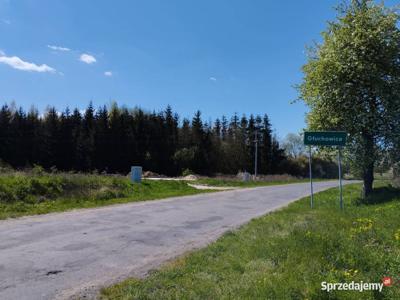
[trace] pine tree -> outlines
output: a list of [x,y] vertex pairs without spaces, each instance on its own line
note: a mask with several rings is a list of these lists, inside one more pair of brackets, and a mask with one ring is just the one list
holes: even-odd
[[112,151],[113,146],[110,142],[110,136],[109,119],[107,107],[105,105],[99,108],[96,112],[95,119],[95,128],[94,143],[95,147],[94,156],[94,164],[96,169],[102,172],[108,172],[108,167],[111,162],[111,157],[109,156]]
[[42,146],[42,139],[41,135],[43,130],[42,129],[42,121],[39,117],[39,112],[33,105],[29,111],[26,117],[26,144],[27,142],[26,148],[27,152],[26,157],[26,164],[27,166],[40,163],[41,150]]
[[77,170],[75,171],[81,170],[83,169],[82,164],[83,159],[84,161],[84,148],[82,144],[82,117],[80,111],[76,108],[75,108],[72,115],[71,119],[72,133],[72,141],[74,146],[74,150],[71,154],[72,159],[73,163],[71,167],[72,170]]
[[95,146],[94,141],[95,143],[94,136],[95,131],[94,124],[94,110],[92,102],[90,102],[89,105],[85,111],[82,122],[82,130],[81,141],[80,141],[82,149],[82,157],[81,166],[83,170],[92,170],[94,165],[94,156]]
[[169,105],[164,111],[148,113],[138,108],[131,110],[113,103],[109,109],[104,106],[95,111],[91,102],[82,115],[76,107],[72,112],[67,108],[60,115],[53,106],[46,109],[44,116],[40,117],[38,110],[32,107],[27,114],[21,107],[17,109],[15,103],[10,106],[4,105],[0,110],[0,159],[16,167],[23,167],[35,164],[39,164],[47,168],[54,166],[61,170],[91,171],[96,169],[100,171],[127,173],[131,165],[141,165],[146,170],[151,170],[161,174],[174,175],[181,174],[183,170],[188,169],[200,174],[228,173],[233,174],[240,170],[252,171],[254,158],[254,135],[256,126],[260,128],[260,172],[278,172],[285,157],[276,139],[272,137],[271,125],[267,116],[262,117],[250,115],[249,121],[245,115],[239,119],[236,113],[228,126],[226,117],[217,118],[212,127],[211,122],[203,122],[200,111],[196,112],[191,122],[185,118],[179,127],[179,118]]
[[47,168],[51,167],[56,166],[59,161],[58,157],[58,153],[59,145],[58,146],[59,138],[59,118],[55,107],[48,107],[45,116],[44,115],[43,127],[42,144],[43,146],[39,160],[41,165]]
[[268,174],[272,173],[273,152],[272,147],[272,133],[271,124],[269,120],[269,118],[267,114],[265,114],[262,121],[262,128],[263,126],[262,135],[262,154],[260,157],[261,168],[261,172],[264,174]]
[[0,150],[0,159],[4,160],[5,162],[9,162],[11,157],[12,157],[13,145],[11,128],[11,124],[12,114],[7,104],[3,105],[0,111],[0,141],[1,145]]
[[222,140],[225,140],[227,138],[228,124],[227,118],[224,116],[222,116],[221,127],[221,136]]

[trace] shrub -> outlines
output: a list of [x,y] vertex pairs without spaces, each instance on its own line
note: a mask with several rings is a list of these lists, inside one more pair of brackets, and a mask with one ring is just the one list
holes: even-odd
[[182,173],[183,178],[184,177],[189,175],[193,175],[194,174],[192,170],[191,172],[191,170],[187,168],[188,169],[183,170]]
[[6,203],[11,202],[15,202],[17,198],[16,197],[15,193],[13,193],[11,187],[7,187],[6,185],[0,184],[0,202],[4,202]]
[[93,196],[95,199],[104,200],[115,198],[117,197],[118,193],[115,191],[108,188],[102,188],[94,195]]
[[133,188],[132,184],[129,179],[121,176],[105,176],[89,174],[55,173],[46,173],[40,166],[36,166],[28,172],[14,172],[0,175],[0,203],[16,203],[20,202],[29,203],[35,203],[59,199],[75,199],[86,198],[104,200],[121,197],[125,197],[131,193]]
[[39,165],[37,165],[35,164],[32,170],[33,175],[39,175],[37,176],[43,175],[45,171],[43,167]]
[[[281,173],[285,173],[289,174],[293,176],[308,177],[309,175],[309,164],[308,157],[304,156],[300,156],[296,158],[290,158],[281,162],[279,169]],[[338,167],[337,162],[316,156],[312,158],[312,165],[313,177],[318,178],[336,178],[338,175]]]
[[400,189],[400,163],[398,163],[394,165],[393,170],[393,184],[395,187],[399,187]]

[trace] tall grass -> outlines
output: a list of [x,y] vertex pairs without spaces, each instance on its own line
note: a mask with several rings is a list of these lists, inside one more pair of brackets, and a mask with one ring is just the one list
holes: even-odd
[[52,200],[61,197],[88,197],[94,199],[107,199],[129,195],[129,189],[131,185],[128,179],[120,176],[103,176],[87,174],[73,174],[63,173],[53,174],[45,173],[38,175],[33,173],[19,172],[14,172],[10,174],[0,176],[0,202],[7,203],[12,203],[20,201],[28,203],[37,203],[48,200]]
[[140,184],[133,184],[128,177],[116,175],[108,176],[104,175],[90,174],[58,173],[48,173],[34,170],[23,172],[9,171],[0,175],[0,219],[25,215],[38,214],[67,210],[77,208],[93,207],[126,202],[157,199],[174,196],[188,195],[203,192],[195,189],[180,181],[149,181],[145,180]]

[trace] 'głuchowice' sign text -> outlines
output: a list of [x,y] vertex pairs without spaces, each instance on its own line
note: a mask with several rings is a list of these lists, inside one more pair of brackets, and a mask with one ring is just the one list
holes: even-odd
[[346,142],[346,136],[347,136],[346,132],[332,131],[320,132],[322,131],[317,131],[315,132],[305,132],[304,135],[304,144],[307,145],[311,145],[332,146],[344,146]]

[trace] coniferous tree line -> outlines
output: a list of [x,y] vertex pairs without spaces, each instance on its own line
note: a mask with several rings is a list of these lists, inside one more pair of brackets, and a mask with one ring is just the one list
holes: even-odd
[[60,113],[53,107],[48,107],[43,115],[33,107],[28,112],[14,105],[2,105],[0,112],[0,159],[16,168],[23,168],[37,164],[46,168],[55,167],[59,170],[94,171],[113,173],[129,171],[131,165],[140,165],[146,170],[168,175],[179,175],[184,170],[190,170],[196,173],[208,175],[218,173],[235,174],[239,171],[253,172],[255,139],[258,139],[258,170],[260,174],[285,173],[280,168],[287,158],[273,134],[268,116],[240,116],[236,114],[229,119],[224,116],[211,124],[202,120],[200,111],[196,112],[192,120],[185,119],[180,120],[177,114],[169,106],[162,112],[147,112],[139,108],[130,109],[119,106],[115,103],[108,107],[104,106],[94,110],[92,103],[83,111],[66,109]]

